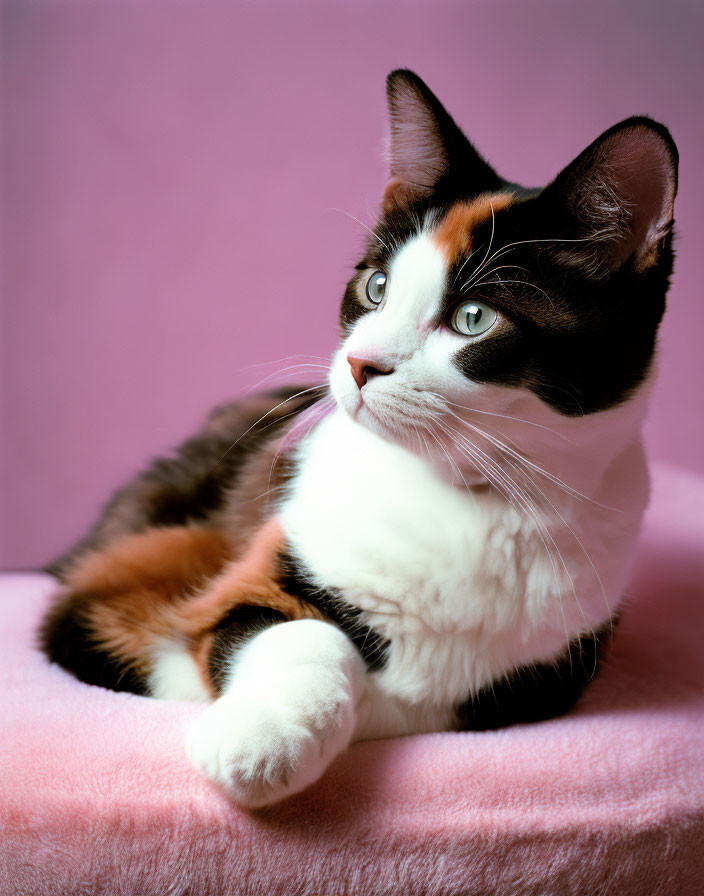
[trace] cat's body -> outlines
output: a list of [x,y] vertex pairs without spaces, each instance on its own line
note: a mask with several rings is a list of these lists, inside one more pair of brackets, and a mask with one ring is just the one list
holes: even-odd
[[469,146],[426,86],[410,73],[397,71],[389,79],[392,175],[379,224],[342,302],[343,341],[331,364],[330,390],[273,396],[261,406],[222,409],[174,460],[160,462],[118,495],[92,534],[55,568],[66,584],[42,631],[48,654],[88,682],[176,699],[215,699],[195,726],[188,746],[192,761],[248,806],[272,803],[314,781],[350,740],[423,731],[490,727],[548,717],[569,708],[596,669],[599,637],[612,631],[649,489],[641,438],[656,334],[672,262],[671,229],[677,153],[664,127],[636,118],[609,131],[542,192],[503,182]]
[[[499,682],[515,668],[552,660],[564,650],[567,635],[589,637],[609,622],[612,613],[606,595],[622,593],[636,529],[646,502],[647,478],[640,445],[629,445],[600,478],[599,487],[581,499],[548,482],[539,485],[550,506],[539,524],[492,488],[457,489],[421,459],[354,424],[342,411],[337,411],[321,425],[302,450],[305,459],[280,512],[291,552],[327,586],[338,590],[349,603],[363,610],[366,623],[389,643],[385,665],[375,675],[382,692],[421,706],[443,706],[447,712],[446,725],[456,724],[454,708],[489,682]],[[366,459],[364,470],[354,469],[354,457]],[[599,501],[615,502],[608,511]],[[615,525],[608,518],[609,514],[619,516]],[[434,715],[427,727],[436,727]]]

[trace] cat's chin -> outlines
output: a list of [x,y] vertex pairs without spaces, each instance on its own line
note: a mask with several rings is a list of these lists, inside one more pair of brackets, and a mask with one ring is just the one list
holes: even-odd
[[336,400],[338,404],[350,418],[360,425],[387,440],[398,442],[399,432],[394,433],[379,415],[365,402],[360,393],[354,395],[346,395]]
[[366,403],[362,403],[359,408],[354,418],[361,425],[388,441],[399,442],[401,434],[398,430],[392,430]]
[[354,399],[349,399],[343,403],[343,408],[353,421],[385,438],[389,436],[388,427],[386,427],[383,421],[364,401],[360,394]]
[[385,421],[384,417],[360,397],[356,402],[352,401],[343,405],[345,411],[352,420],[385,441],[402,447],[414,454],[418,453],[418,437],[410,426],[404,427],[396,421],[392,424]]

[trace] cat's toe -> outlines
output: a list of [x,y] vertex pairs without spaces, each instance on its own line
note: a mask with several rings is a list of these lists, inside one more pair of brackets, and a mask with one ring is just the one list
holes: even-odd
[[271,804],[300,791],[320,777],[332,758],[326,744],[329,740],[327,730],[312,730],[277,707],[242,698],[216,700],[192,726],[187,748],[192,764],[220,786],[237,802],[244,807],[255,808]]

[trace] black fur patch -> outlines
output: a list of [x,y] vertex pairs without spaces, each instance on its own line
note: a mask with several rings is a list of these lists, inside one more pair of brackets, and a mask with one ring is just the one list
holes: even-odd
[[60,665],[85,683],[118,691],[129,692],[145,696],[149,694],[146,683],[134,670],[111,657],[105,650],[95,643],[93,634],[73,602],[62,602],[53,607],[43,624],[39,633],[40,646],[51,661]]
[[356,646],[370,671],[378,671],[384,668],[387,662],[390,643],[362,621],[362,611],[346,602],[335,589],[320,588],[316,585],[303,565],[289,552],[282,552],[279,556],[279,582],[282,589],[317,608],[328,619],[344,632]]
[[[586,268],[565,265],[561,260],[574,233],[567,227],[560,227],[547,200],[539,195],[520,200],[496,215],[491,253],[504,251],[485,271],[478,270],[485,253],[478,253],[476,264],[470,263],[463,270],[456,289],[449,292],[445,300],[448,313],[462,301],[475,298],[499,310],[505,325],[477,340],[470,340],[455,356],[454,363],[468,377],[476,381],[526,387],[559,412],[572,416],[605,410],[626,400],[647,375],[654,351],[657,328],[662,316],[673,260],[671,235],[664,240],[656,264],[639,272],[631,259],[609,277],[592,278]],[[488,248],[491,238],[491,224],[482,224],[475,237]],[[462,289],[474,275],[477,285]]]
[[214,631],[214,638],[208,654],[207,667],[209,677],[219,695],[224,686],[228,668],[227,664],[235,652],[256,635],[273,625],[287,621],[285,614],[270,607],[251,605],[239,605],[231,611],[219,622]]
[[599,656],[613,628],[608,625],[598,631],[595,636],[571,641],[566,652],[555,663],[527,666],[514,670],[509,677],[484,688],[476,695],[459,705],[456,711],[457,727],[462,730],[484,730],[495,729],[518,723],[536,722],[564,714],[575,704],[583,689],[592,679],[598,670]]
[[[551,193],[502,182],[502,189],[514,193],[514,204],[497,212],[494,219],[479,226],[473,236],[474,259],[463,267],[458,283],[453,281],[465,259],[459,259],[448,275],[449,287],[444,304],[447,315],[462,301],[475,298],[499,310],[505,322],[503,329],[478,340],[471,340],[455,355],[454,364],[473,381],[527,387],[557,411],[570,417],[604,410],[626,401],[648,373],[673,264],[672,233],[664,238],[655,264],[644,270],[636,270],[633,258],[608,277],[592,277],[586,260],[583,267],[564,264],[565,250],[574,242],[575,230],[570,221],[562,221],[555,215]],[[434,195],[384,214],[374,230],[378,239],[370,240],[358,270],[389,269],[393,247],[402,245],[418,231],[418,222],[431,212],[440,220],[455,201],[476,198],[481,191],[472,192],[459,180],[453,192],[445,181]],[[365,313],[375,313],[358,302],[355,273],[343,297],[340,318],[343,334]],[[499,257],[480,268],[496,252]],[[474,276],[477,285],[467,286]]]
[[[672,223],[659,222],[661,235],[644,260],[628,230],[639,218],[637,202],[629,202],[629,194],[649,196],[643,184],[668,179],[676,192],[678,153],[666,127],[645,117],[629,118],[605,132],[543,189],[525,188],[501,178],[479,155],[429,88],[412,71],[392,71],[387,83],[392,123],[392,160],[394,127],[405,140],[397,107],[399,97],[420,107],[415,119],[426,122],[428,140],[436,143],[440,160],[436,183],[417,190],[409,182],[398,201],[386,201],[357,270],[377,268],[388,273],[392,255],[427,222],[440,221],[452,205],[489,193],[511,192],[514,200],[473,231],[471,262],[458,258],[449,274],[445,308],[447,317],[460,301],[475,298],[500,311],[504,323],[480,339],[469,341],[454,357],[455,366],[473,381],[525,387],[563,415],[577,416],[609,409],[627,400],[648,375],[673,265]],[[651,170],[656,154],[643,156],[651,167],[615,175],[613,146],[637,132],[660,144],[659,169]],[[348,286],[341,306],[340,323],[344,335],[362,314],[375,312],[358,302],[356,286],[357,273]]]

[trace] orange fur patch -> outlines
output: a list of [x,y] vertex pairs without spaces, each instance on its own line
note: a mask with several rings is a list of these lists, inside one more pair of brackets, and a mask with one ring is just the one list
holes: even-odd
[[199,668],[202,680],[211,691],[216,696],[208,671],[208,662],[214,627],[232,610],[242,605],[267,607],[281,612],[289,622],[305,618],[324,619],[323,614],[312,605],[282,590],[277,581],[277,560],[279,552],[284,546],[284,538],[279,522],[273,518],[259,530],[252,542],[249,550],[242,559],[231,563],[225,569],[196,600],[182,605],[178,629],[188,639],[191,654]]
[[198,664],[203,682],[213,691],[207,671],[208,655],[215,626],[232,610],[241,605],[268,607],[280,611],[289,620],[324,617],[315,607],[283,591],[278,583],[277,557],[284,544],[284,536],[278,520],[270,519],[256,533],[243,557],[232,562],[230,545],[223,532],[195,527],[175,527],[152,530],[118,539],[105,549],[83,556],[65,578],[67,589],[64,600],[73,602],[86,622],[96,642],[117,659],[147,677],[151,671],[155,650],[163,640],[182,641]]
[[271,519],[257,532],[247,552],[243,558],[229,564],[198,598],[180,608],[183,618],[180,628],[189,639],[196,641],[210,632],[215,625],[231,610],[243,604],[268,607],[280,611],[290,620],[305,618],[323,618],[322,614],[314,607],[283,591],[277,581],[278,572],[277,561],[279,552],[284,546],[284,537],[278,519]]
[[459,258],[465,256],[471,251],[473,232],[481,224],[491,219],[493,214],[508,207],[513,201],[513,194],[485,194],[470,202],[461,202],[452,206],[434,233],[433,238],[436,244],[446,256],[449,266]]
[[214,530],[192,527],[167,527],[117,539],[106,548],[83,556],[65,577],[67,591],[65,599],[74,603],[98,643],[116,658],[144,674],[149,674],[154,646],[157,640],[179,636],[173,625],[177,608],[221,570],[228,560],[230,548],[223,534]]

